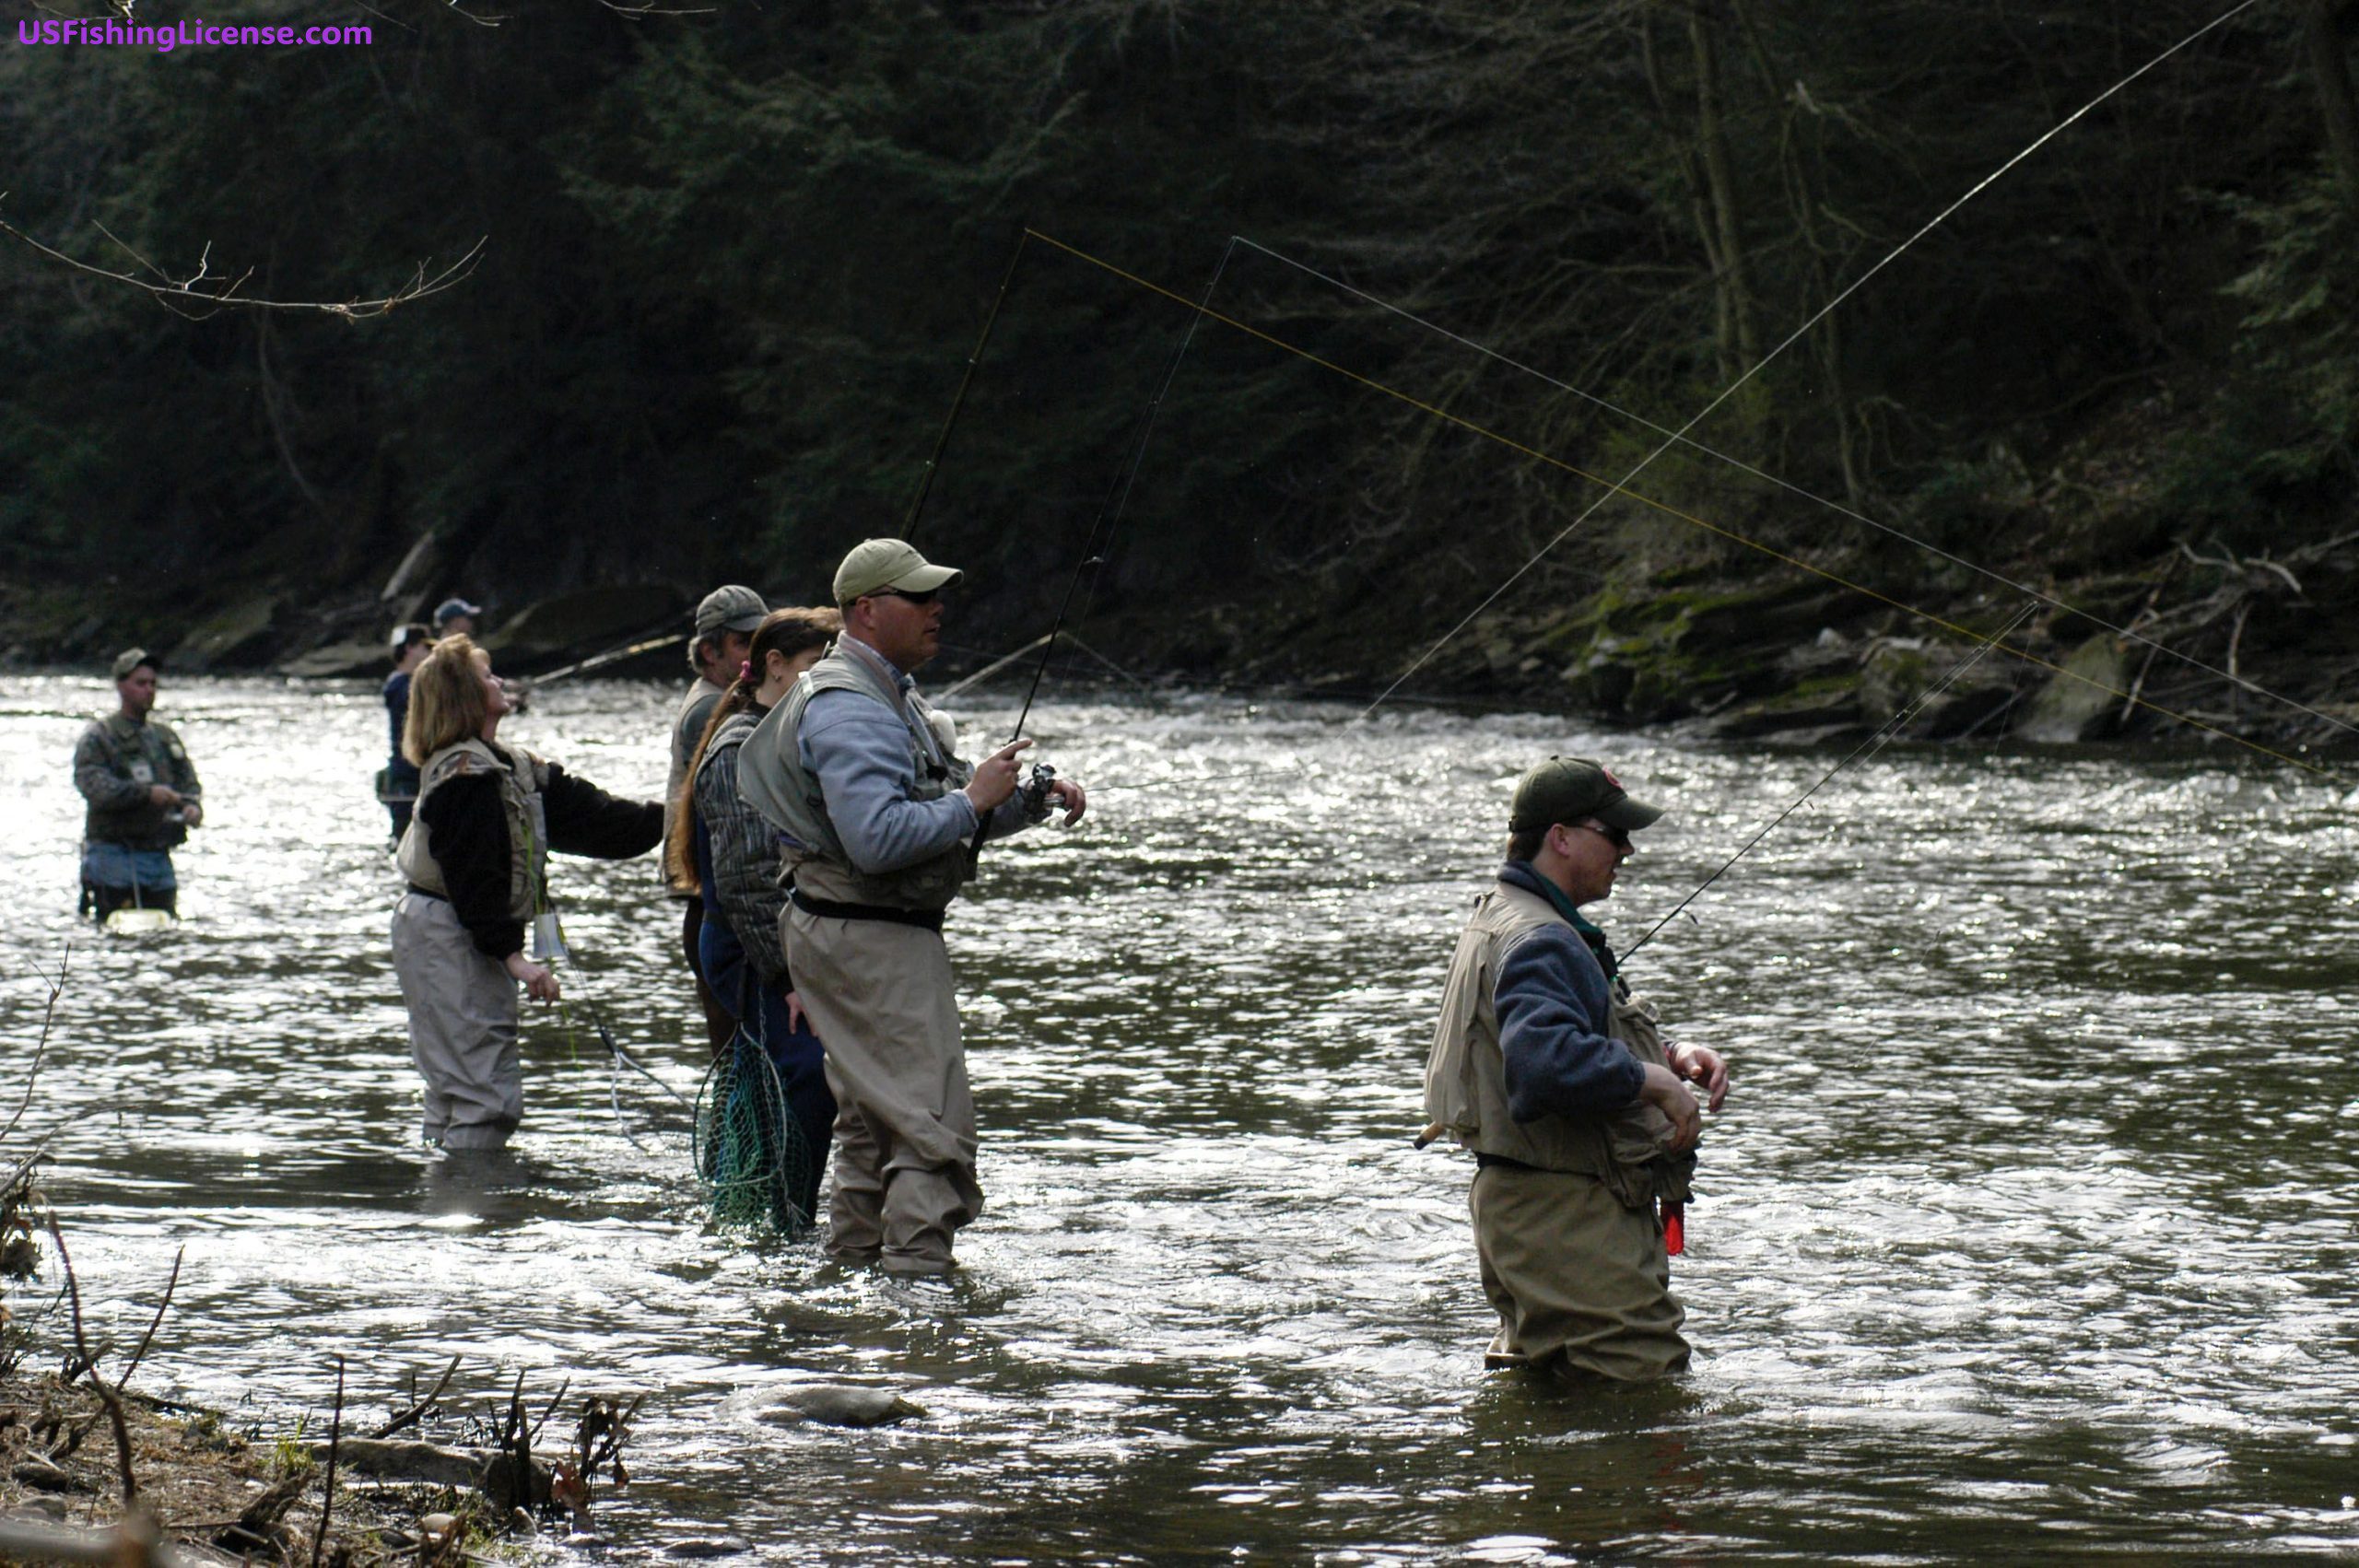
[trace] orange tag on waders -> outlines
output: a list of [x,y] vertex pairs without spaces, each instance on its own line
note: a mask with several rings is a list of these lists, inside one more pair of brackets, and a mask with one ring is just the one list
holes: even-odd
[[1662,1208],[1663,1238],[1667,1256],[1681,1256],[1684,1252],[1684,1204],[1665,1203]]

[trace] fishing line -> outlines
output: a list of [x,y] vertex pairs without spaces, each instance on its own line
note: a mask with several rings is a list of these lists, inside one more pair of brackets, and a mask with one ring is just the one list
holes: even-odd
[[2026,604],[2004,628],[1978,644],[1974,652],[1954,665],[1941,682],[1913,700],[1764,825],[1620,955],[1625,962],[1772,832],[1840,773],[1856,762],[1875,756],[1910,720],[1993,648],[2018,630],[2038,607],[2036,603]]
[[[1348,369],[1262,329],[1191,302],[1183,296],[1052,237],[1034,231],[1042,241],[1130,283],[1189,307],[1265,343],[1536,461],[1602,486],[1610,482],[1576,465],[1362,373]],[[1637,491],[1619,488],[1629,499],[1887,605],[1971,642],[1983,640],[1968,627]],[[2133,691],[2127,692],[2023,649],[2010,648],[2005,650],[2017,659],[2272,759],[2326,778],[2339,778],[2332,769],[2295,757],[2179,710],[2167,708]],[[1400,681],[1366,711],[1371,713],[1400,685]]]
[[[661,1154],[633,1133],[623,1112],[620,1097],[621,1072],[626,1067],[663,1090],[694,1117],[694,1106],[675,1088],[632,1058],[619,1044],[593,1000],[583,994],[580,999],[590,1016],[593,1030],[610,1056],[610,1103],[618,1130],[633,1147],[650,1155]],[[575,1032],[569,1010],[561,989],[558,1004],[560,1017],[569,1036]],[[573,971],[577,978],[586,978],[577,964]]]
[[693,1109],[692,1104],[676,1089],[628,1055],[619,1044],[604,1022],[593,1000],[584,998],[584,1004],[591,1013],[593,1026],[616,1063],[630,1070],[663,1090],[685,1108]]
[[[1104,562],[1098,552],[1101,529],[1109,544],[1114,535],[1109,519],[1119,519],[1121,506],[1126,503],[1165,394],[1209,308],[1209,300],[1236,247],[1232,238],[1205,288],[1203,298],[1160,384],[1140,415],[1128,447],[1131,453],[1127,470],[1118,469],[1081,549],[1048,635],[1040,641],[1041,658],[1036,665],[1008,744],[1023,738],[1024,728],[1069,613],[1084,570]],[[980,820],[968,851],[968,869],[971,876],[991,832],[989,815]],[[1049,771],[1036,766],[1030,790],[1046,790]],[[1047,239],[1027,228],[1025,237]]]
[[2154,57],[2060,122],[1941,211],[1837,294],[1745,371],[1589,506],[1415,661],[1367,711],[1370,712],[1535,566],[1538,562],[1634,479],[1864,286],[1960,208],[2094,110],[2174,55],[2260,1],[2240,0],[2238,4]]
[[903,522],[901,538],[913,544],[918,525],[943,453],[961,412],[966,397],[1011,287],[1032,231],[1026,228],[1020,233],[976,345],[969,356],[945,424],[922,469],[920,486]]
[[1924,551],[2055,609],[2077,615],[2101,628],[2229,684],[2347,731],[2359,730],[2353,723],[2175,649],[2033,586],[2015,579],[1719,450],[1667,428],[1644,416],[1250,239],[1241,237],[1233,241],[1378,309],[1545,384],[1746,474]]
[[[1209,313],[1210,301],[1239,241],[1233,235],[1223,252],[1169,365],[1139,418],[1133,438],[1128,444],[1128,461],[1118,472],[1091,525],[1035,670],[1010,741],[1022,738],[1023,730],[1084,572],[1092,565],[1103,565],[1103,550],[1109,548],[1134,487],[1153,430],[1166,397],[1203,322]],[[1027,238],[1049,239],[1027,228]],[[1094,583],[1090,602],[1094,605]]]

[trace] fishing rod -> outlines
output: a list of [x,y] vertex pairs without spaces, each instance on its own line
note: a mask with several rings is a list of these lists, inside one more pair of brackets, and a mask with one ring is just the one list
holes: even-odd
[[932,699],[937,703],[948,700],[1020,660],[1034,650],[1046,645],[1050,640],[1050,634],[1044,634],[1015,650],[995,659],[980,669],[945,688]]
[[1918,696],[1766,824],[1620,955],[1624,964],[1699,897],[1724,874],[1826,785],[1853,764],[1879,754],[1910,721],[1992,649],[2015,633],[2038,607],[2036,602],[2027,603],[2004,628],[1979,643],[1973,652],[1956,664],[1934,686]]
[[[1001,656],[933,696],[932,700],[937,704],[953,698],[1050,642],[1051,634],[1044,634],[1018,649]],[[1121,681],[1142,691],[1152,691],[1151,684],[1125,669],[1068,632],[1062,639],[1101,665]],[[980,651],[968,646],[958,651]],[[944,644],[946,650],[953,645]]]
[[901,538],[914,545],[921,517],[941,459],[962,410],[968,391],[1015,278],[1016,270],[1033,233],[1027,226],[1021,231],[973,351],[969,355],[946,419],[934,445],[922,468],[920,486],[902,524]]
[[535,677],[526,677],[536,691],[550,685],[657,649],[683,639],[675,631],[651,635],[656,629],[651,626],[646,633],[635,634],[635,639]]
[[1614,497],[1625,494],[1630,483],[1877,275],[1977,196],[2102,104],[2190,45],[2260,2],[2257,0],[2238,0],[2237,4],[2178,41],[2096,95],[1969,188],[1874,263],[1744,371],[1555,534],[1404,671],[1366,712],[1371,712],[1555,548]]
[[1233,236],[1210,277],[1188,328],[1163,377],[1141,414],[1132,439],[1127,443],[1127,462],[1119,470],[1091,524],[1031,680],[1009,743],[1022,738],[1024,727],[1085,570],[1102,564],[1125,512],[1163,404],[1198,331],[1209,311],[1209,303],[1238,245]]
[[[1223,252],[1180,345],[1126,441],[1127,462],[1119,468],[1091,523],[1047,636],[1039,643],[1041,657],[1033,673],[1007,745],[1023,739],[1024,730],[1085,571],[1106,563],[1105,549],[1109,548],[1141,468],[1153,429],[1166,397],[1191,346],[1236,246],[1234,237]],[[1031,810],[1042,812],[1054,778],[1054,769],[1046,764],[1034,764],[1028,781],[1019,788]],[[971,874],[989,834],[988,817],[981,822],[969,847],[968,866]],[[1025,235],[1056,243],[1028,228]]]

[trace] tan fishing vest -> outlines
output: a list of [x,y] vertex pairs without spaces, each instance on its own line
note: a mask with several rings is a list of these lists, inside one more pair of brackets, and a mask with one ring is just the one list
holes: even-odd
[[511,760],[504,764],[487,743],[469,739],[440,750],[428,759],[422,769],[412,820],[398,847],[395,862],[409,883],[425,892],[448,898],[447,881],[430,848],[424,813],[428,796],[442,783],[458,777],[492,773],[499,778],[511,848],[508,915],[529,924],[543,907],[547,846],[544,790],[547,781],[547,764],[519,746],[508,748]]
[[[1628,1209],[1646,1209],[1658,1198],[1676,1203],[1687,1199],[1695,1156],[1668,1153],[1672,1123],[1643,1099],[1602,1117],[1545,1116],[1519,1123],[1509,1111],[1494,996],[1499,961],[1514,941],[1544,923],[1572,927],[1544,896],[1501,883],[1480,896],[1453,956],[1426,1068],[1425,1085],[1426,1116],[1470,1151],[1543,1169],[1597,1176]],[[1642,1064],[1670,1065],[1652,1007],[1631,997],[1617,977],[1613,983],[1607,1034],[1625,1044]]]
[[747,748],[760,748],[780,774],[776,791],[747,790],[747,797],[792,840],[781,844],[785,876],[814,899],[931,912],[946,908],[968,876],[969,861],[963,841],[912,865],[880,873],[865,872],[853,866],[827,813],[819,780],[803,760],[799,729],[809,702],[823,691],[853,691],[886,706],[900,718],[908,737],[915,801],[934,801],[966,786],[973,770],[955,755],[956,726],[912,692],[905,692],[862,654],[847,650],[839,641],[799,678],[788,696],[762,722]]

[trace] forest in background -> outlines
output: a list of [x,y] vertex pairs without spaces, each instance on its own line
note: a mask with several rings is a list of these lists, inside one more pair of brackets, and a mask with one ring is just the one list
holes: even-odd
[[[147,277],[241,277],[247,298],[327,302],[383,297],[485,245],[456,285],[374,317],[164,303],[0,236],[0,643],[20,661],[81,658],[135,638],[165,647],[209,616],[229,665],[381,631],[394,568],[430,535],[411,598],[459,589],[504,611],[601,585],[650,585],[681,603],[722,579],[814,600],[849,542],[898,529],[1024,228],[1103,260],[1027,242],[931,490],[919,543],[970,572],[956,641],[1006,648],[1045,630],[1092,538],[1082,598],[1090,646],[1148,670],[1374,691],[1583,514],[1618,478],[1926,222],[2074,110],[2227,8],[2173,0],[1865,0],[1837,11],[1791,0],[863,2],[331,6],[249,0],[205,19],[371,25],[368,47],[265,50],[11,47],[0,55],[0,220],[93,266]],[[2259,0],[2124,88],[1908,249],[1705,418],[1672,451],[1515,581],[1411,690],[1505,693],[1639,720],[1792,700],[1829,673],[1925,685],[1961,641],[1888,601],[1995,633],[2025,602],[1903,533],[2339,712],[2359,698],[2353,439],[2359,421],[2359,134],[2351,0]],[[2251,709],[2208,676],[2158,671],[2152,693],[2233,720]],[[2060,661],[2095,624],[2040,606],[2017,640]],[[1203,320],[1141,278],[1262,333]]]

